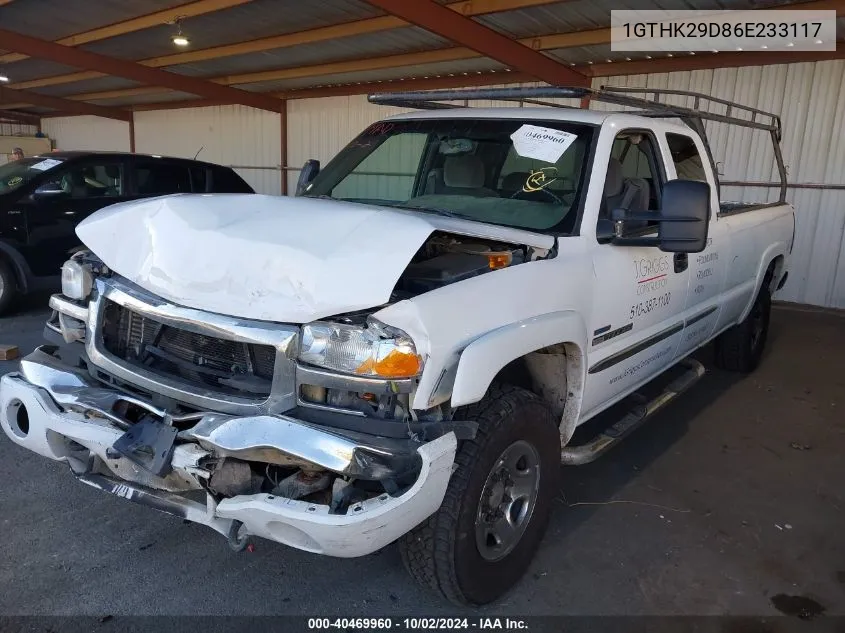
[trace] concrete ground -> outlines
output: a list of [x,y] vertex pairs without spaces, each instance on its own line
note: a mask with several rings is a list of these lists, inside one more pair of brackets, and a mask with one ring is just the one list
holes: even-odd
[[[794,611],[794,597],[811,599],[830,616],[845,614],[845,316],[780,308],[774,312],[768,351],[758,372],[744,378],[713,370],[687,394],[595,464],[563,470],[561,490],[544,543],[527,576],[504,600],[475,613],[602,615],[778,615],[777,607]],[[27,614],[45,615],[226,614],[454,615],[461,612],[415,586],[405,574],[395,545],[363,559],[331,560],[260,540],[253,553],[232,554],[218,534],[77,484],[65,467],[21,450],[0,434],[0,615]],[[35,296],[20,314],[0,319],[0,343],[16,343],[24,354],[39,343],[47,299]],[[4,362],[0,372],[12,371],[16,363]],[[701,357],[711,367],[709,349]]]

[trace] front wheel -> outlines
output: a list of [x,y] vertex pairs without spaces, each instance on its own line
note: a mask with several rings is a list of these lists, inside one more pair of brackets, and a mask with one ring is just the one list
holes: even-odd
[[513,586],[526,571],[541,541],[557,489],[560,470],[560,439],[556,422],[549,408],[536,395],[517,387],[494,385],[482,401],[459,412],[460,418],[479,422],[477,437],[462,443],[456,456],[457,469],[452,476],[442,506],[434,515],[403,537],[400,544],[403,560],[411,575],[422,584],[438,592],[455,604],[483,604],[493,601]]

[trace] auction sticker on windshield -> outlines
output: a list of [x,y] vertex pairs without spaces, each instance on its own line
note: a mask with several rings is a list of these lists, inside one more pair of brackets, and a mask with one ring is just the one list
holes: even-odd
[[510,135],[514,148],[518,155],[555,164],[577,138],[576,134],[550,128],[525,124]]
[[45,171],[62,163],[62,161],[53,159],[46,159],[30,166],[32,170],[33,169],[41,171]]

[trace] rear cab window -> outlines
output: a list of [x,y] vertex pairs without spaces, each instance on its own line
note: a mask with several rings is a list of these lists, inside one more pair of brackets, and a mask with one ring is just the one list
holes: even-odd
[[707,182],[706,172],[703,166],[702,159],[693,139],[686,135],[671,133],[666,133],[666,139],[675,168],[678,179]]

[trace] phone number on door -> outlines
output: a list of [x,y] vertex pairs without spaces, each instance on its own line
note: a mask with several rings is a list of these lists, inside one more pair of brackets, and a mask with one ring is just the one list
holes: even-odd
[[668,306],[670,302],[671,294],[672,293],[669,292],[640,303],[631,306],[630,315],[630,319],[634,319],[648,314],[656,309]]

